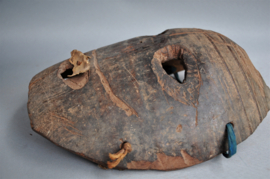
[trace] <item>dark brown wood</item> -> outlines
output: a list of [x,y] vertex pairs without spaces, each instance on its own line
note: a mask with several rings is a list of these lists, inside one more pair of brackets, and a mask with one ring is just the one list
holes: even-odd
[[[52,66],[34,76],[29,85],[29,94],[28,109],[32,129],[57,145],[103,166],[110,160],[109,153],[115,153],[119,151],[123,142],[131,143],[132,149],[119,164],[116,168],[121,169],[143,169],[172,170],[188,167],[208,160],[227,150],[224,143],[226,123],[233,122],[237,143],[241,142],[251,135],[267,114],[270,107],[270,91],[259,73],[255,68],[244,50],[230,39],[216,32],[198,29],[170,29],[156,36],[147,36],[134,38],[85,53],[90,59],[90,70],[82,74],[64,80],[61,74],[67,69],[73,67],[68,60]],[[186,69],[186,78],[184,82],[180,83],[166,73],[162,66],[163,62],[174,65],[178,61],[183,65],[176,70]]]

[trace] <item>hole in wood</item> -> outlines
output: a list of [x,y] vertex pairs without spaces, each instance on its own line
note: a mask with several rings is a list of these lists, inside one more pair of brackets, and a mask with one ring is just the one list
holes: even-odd
[[61,75],[63,79],[69,78],[71,78],[67,76],[70,75],[74,74],[73,73],[72,68],[68,69],[65,69],[67,70],[62,73],[61,74]]
[[233,129],[234,127],[234,123],[233,122],[229,122],[231,125],[232,123]]
[[163,69],[167,72],[166,73],[176,80],[176,81],[180,83],[184,83],[186,76],[186,68],[183,62],[183,59],[172,59],[174,60],[170,60],[163,63],[162,64]]
[[73,65],[68,61],[70,60],[66,60],[59,65],[59,69],[57,74],[58,78],[59,78],[67,85],[71,88],[75,90],[83,88],[89,80],[90,72],[90,70],[87,71],[83,73],[80,73],[71,77],[69,76],[73,74]]
[[[198,103],[199,92],[201,84],[200,74],[198,70],[197,60],[195,58],[189,50],[184,48],[179,45],[168,45],[156,51],[153,56],[151,63],[153,72],[154,72],[157,78],[157,82],[161,85],[162,90],[166,91],[168,95],[172,97],[176,100],[184,104],[193,106]],[[176,72],[179,72],[185,70],[184,79],[182,83],[180,78],[179,82],[169,75],[167,75],[171,72],[166,73],[166,69],[163,68],[169,65],[176,67]],[[189,92],[189,98],[187,95]]]

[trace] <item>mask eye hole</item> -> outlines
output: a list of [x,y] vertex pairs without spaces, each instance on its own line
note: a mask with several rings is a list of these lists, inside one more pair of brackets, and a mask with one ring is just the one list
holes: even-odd
[[72,72],[72,68],[68,68],[70,69],[65,69],[67,70],[62,73],[61,74],[61,75],[63,79],[69,78],[71,78],[67,76],[70,75],[72,75],[73,71]]
[[[191,51],[179,45],[168,45],[161,48],[154,53],[151,63],[153,72],[156,76],[156,80],[161,87],[161,89],[167,92],[167,94],[176,100],[186,105],[193,106],[198,103],[198,99],[200,92],[199,92],[201,84],[201,77],[198,68],[197,60]],[[183,72],[184,76],[180,73],[181,78],[180,76],[178,80],[177,74],[179,76],[178,72]],[[174,77],[169,76],[173,73]],[[175,78],[175,73],[177,73]]]
[[170,60],[163,63],[162,64],[163,69],[167,72],[166,73],[176,80],[176,81],[180,83],[184,83],[186,76],[186,68],[183,62],[183,59],[172,59],[174,60]]
[[75,90],[83,88],[87,83],[89,80],[90,74],[90,70],[86,71],[86,72],[75,75],[71,77],[69,76],[73,74],[73,65],[68,61],[70,60],[66,60],[60,64],[59,67],[57,74],[57,77],[63,81],[66,85]]

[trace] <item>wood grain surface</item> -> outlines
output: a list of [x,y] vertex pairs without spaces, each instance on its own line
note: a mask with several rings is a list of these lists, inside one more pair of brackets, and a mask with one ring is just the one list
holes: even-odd
[[[126,155],[116,168],[121,169],[142,169],[171,170],[183,168],[204,162],[218,155],[226,150],[225,139],[226,123],[233,122],[237,143],[241,142],[251,135],[267,114],[270,107],[270,91],[259,73],[255,68],[244,50],[234,42],[221,34],[212,31],[197,29],[170,29],[156,36],[146,36],[134,38],[84,53],[90,57],[90,71],[71,78],[63,79],[61,75],[65,70],[73,67],[67,60],[52,66],[34,76],[29,85],[28,111],[32,129],[57,145],[101,165],[106,167],[109,160],[109,153],[116,153],[124,141],[132,144],[132,151]],[[162,64],[172,60],[178,60],[184,65],[186,72],[185,82],[179,83],[163,69]]]

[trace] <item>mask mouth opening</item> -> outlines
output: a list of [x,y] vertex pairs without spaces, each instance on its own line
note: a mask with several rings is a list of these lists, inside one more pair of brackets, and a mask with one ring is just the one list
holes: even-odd
[[186,66],[185,66],[183,58],[177,58],[179,59],[174,59],[167,61],[163,63],[162,64],[163,69],[167,72],[166,73],[179,83],[184,83],[186,78]]

